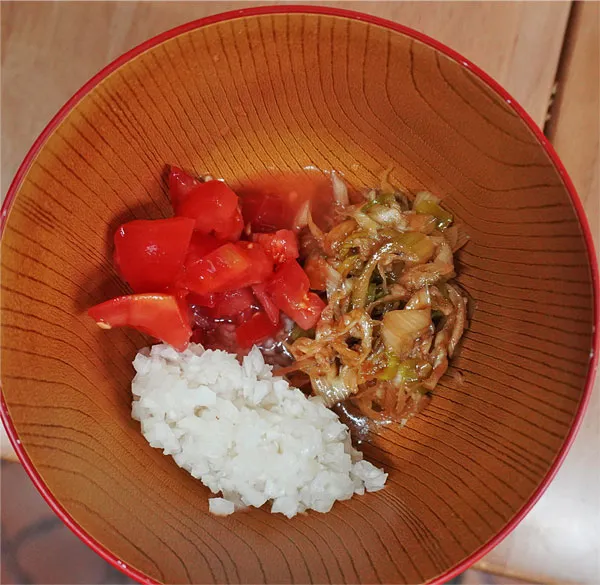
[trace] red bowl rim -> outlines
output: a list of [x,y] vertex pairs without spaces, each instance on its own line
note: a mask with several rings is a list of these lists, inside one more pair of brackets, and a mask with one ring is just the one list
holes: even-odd
[[[466,570],[503,540],[527,514],[543,494],[564,460],[581,425],[592,392],[598,360],[598,350],[600,346],[600,329],[599,325],[600,301],[598,265],[591,232],[582,203],[566,170],[550,142],[525,110],[498,82],[467,59],[442,43],[418,31],[386,19],[346,9],[306,5],[254,7],[230,11],[188,22],[161,33],[126,52],[105,67],[88,81],[68,100],[51,120],[36,140],[21,164],[10,186],[1,208],[0,221],[0,237],[4,230],[10,209],[23,179],[33,161],[50,135],[84,96],[109,75],[122,65],[155,46],[174,37],[200,27],[228,20],[257,15],[298,13],[337,16],[366,22],[399,32],[438,50],[454,61],[470,70],[501,97],[524,121],[544,148],[558,171],[568,191],[582,228],[591,268],[594,300],[593,307],[594,332],[590,362],[584,392],[571,428],[558,454],[542,482],[528,500],[500,532],[453,567],[429,581],[429,585],[441,585]],[[72,531],[106,561],[140,583],[155,584],[154,580],[135,568],[128,566],[98,542],[81,527],[54,497],[37,471],[22,445],[12,421],[3,394],[0,397],[0,415],[11,443],[19,459],[35,486],[52,509]]]

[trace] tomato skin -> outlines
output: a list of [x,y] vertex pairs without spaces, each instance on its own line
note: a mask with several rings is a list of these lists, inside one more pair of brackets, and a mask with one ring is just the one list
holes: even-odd
[[296,260],[292,260],[278,266],[267,287],[267,291],[278,305],[276,297],[280,297],[284,295],[290,298],[302,298],[309,290],[309,278]]
[[135,220],[120,226],[114,235],[114,261],[120,274],[130,285],[135,293],[156,292],[163,292],[175,279],[183,266],[195,223],[187,218],[170,218],[155,220]]
[[229,241],[238,241],[244,228],[244,223],[242,215],[238,205],[231,218],[216,226],[215,227],[214,232],[216,237],[222,240]]
[[182,305],[174,295],[164,294],[137,294],[118,297],[91,307],[88,311],[88,315],[95,320],[100,327],[105,328],[128,326],[155,337],[172,346],[179,351],[183,351],[188,345],[192,332],[188,318]]
[[196,231],[192,234],[185,262],[187,264],[193,263],[226,243],[212,235],[200,233]]
[[256,304],[256,300],[250,289],[248,287],[244,288],[215,294],[215,305],[211,312],[213,317],[217,319],[243,317],[248,315],[253,311]]
[[254,236],[254,240],[261,245],[267,254],[273,259],[275,263],[280,264],[290,260],[298,258],[299,254],[298,247],[298,241],[295,233],[290,230],[282,229],[273,233],[265,234],[261,233]]
[[197,186],[201,185],[201,181],[196,179],[184,171],[180,168],[175,166],[171,166],[169,176],[169,191],[172,207],[175,209],[180,202]]
[[197,261],[186,265],[184,275],[180,283],[184,288],[203,295],[211,293],[224,292],[246,287],[250,285],[265,281],[271,274],[273,267],[272,262],[257,244],[246,242],[238,242],[225,244]]
[[235,244],[245,252],[251,263],[252,267],[248,275],[248,279],[253,281],[247,283],[243,286],[264,282],[271,277],[273,270],[273,261],[265,252],[260,245],[253,242],[240,241]]
[[[177,216],[187,217],[195,220],[195,229],[204,234],[214,233],[219,239],[229,239],[235,236],[239,221],[243,224],[240,213],[240,220],[236,221],[236,217],[239,213],[239,201],[235,192],[222,181],[213,180],[198,184],[183,197],[178,200],[175,210]],[[240,228],[237,238],[239,238]]]
[[250,319],[236,328],[236,338],[238,345],[242,348],[248,348],[257,343],[275,335],[279,328],[278,323],[272,323],[268,316],[264,312],[260,311],[253,315]]
[[267,286],[263,283],[252,285],[252,290],[256,298],[264,311],[271,322],[275,325],[279,322],[279,310],[267,292]]
[[276,306],[299,325],[303,329],[313,328],[320,316],[325,304],[315,293],[309,292],[309,278],[297,262],[293,260],[279,266],[267,287],[267,291]]

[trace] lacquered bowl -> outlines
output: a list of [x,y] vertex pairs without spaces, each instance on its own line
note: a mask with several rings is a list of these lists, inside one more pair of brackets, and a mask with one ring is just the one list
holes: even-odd
[[[555,152],[525,112],[494,81],[456,53],[419,33],[366,15],[314,6],[243,10],[190,23],[155,38],[124,55],[87,83],[62,109],[31,148],[10,189],[2,213],[2,416],[23,464],[50,505],[77,534],[105,558],[142,582],[187,583],[395,583],[442,582],[464,569],[507,534],[535,502],[556,471],[574,435],[591,389],[597,274],[589,230],[577,195]],[[255,509],[223,519],[207,514],[207,489],[146,443],[130,414],[131,358],[149,339],[128,330],[101,331],[85,314],[86,307],[127,291],[112,267],[110,243],[115,226],[128,219],[170,215],[164,171],[167,162],[225,179],[235,186],[260,174],[316,168],[340,170],[354,188],[377,186],[381,172],[393,165],[392,183],[414,192],[426,188],[440,195],[471,237],[458,259],[459,281],[474,299],[471,324],[449,374],[442,379],[429,406],[403,429],[388,426],[363,447],[367,457],[391,473],[385,490],[337,504],[329,514],[308,513],[290,520]]]

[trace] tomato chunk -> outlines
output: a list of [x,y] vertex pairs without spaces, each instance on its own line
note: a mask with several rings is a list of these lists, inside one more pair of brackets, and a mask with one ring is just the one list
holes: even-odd
[[277,323],[272,323],[268,316],[263,312],[256,312],[251,318],[236,329],[236,339],[239,346],[243,348],[248,348],[257,343],[266,339],[274,336],[277,332],[279,328]]
[[257,244],[246,242],[239,242],[225,244],[197,261],[190,264],[186,264],[184,277],[181,282],[182,286],[199,294],[205,294],[229,291],[265,281],[270,276],[273,266],[272,262]]
[[323,310],[326,306],[326,303],[314,292],[309,292],[303,300],[297,310],[294,316],[290,316],[303,330],[308,330],[314,327],[318,321]]
[[291,227],[294,213],[290,203],[280,196],[275,194],[258,191],[248,191],[242,199],[242,210],[244,219],[246,223],[250,223],[252,231],[257,233],[266,232],[272,232],[279,229]]
[[268,294],[266,290],[266,284],[260,283],[252,286],[252,290],[256,298],[264,311],[272,323],[275,325],[279,322],[279,309]]
[[253,239],[262,246],[267,254],[274,260],[274,262],[280,264],[298,257],[299,256],[297,236],[290,230],[283,229],[269,234],[256,234]]
[[201,182],[184,171],[180,168],[175,166],[170,166],[169,183],[169,193],[172,205],[174,210],[178,204],[196,187],[202,184]]
[[310,285],[310,289],[314,290],[325,291],[327,288],[328,274],[331,269],[323,256],[311,255],[306,260],[304,264],[304,269],[309,279]]
[[137,295],[122,296],[94,306],[88,310],[88,315],[95,320],[100,327],[106,329],[125,326],[131,327],[157,338],[170,345],[179,351],[183,351],[187,347],[192,331],[187,316],[182,305],[175,296],[167,294],[135,294]]
[[215,226],[214,232],[216,237],[222,240],[229,241],[238,241],[244,228],[244,223],[241,212],[238,205],[238,207],[229,220]]
[[212,313],[213,317],[217,319],[230,318],[234,318],[239,316],[248,315],[253,311],[256,304],[256,299],[248,287],[240,289],[215,294],[215,304]]
[[214,250],[226,243],[212,235],[199,233],[197,231],[192,234],[185,262],[187,264],[194,262],[205,256]]
[[195,223],[187,218],[176,218],[153,220],[134,220],[119,227],[114,237],[115,248],[114,260],[119,272],[136,293],[151,292],[162,292],[173,282],[183,266]]
[[293,260],[279,266],[266,289],[276,306],[297,323],[303,329],[313,328],[320,316],[325,304],[315,293],[309,292],[309,278],[297,262]]
[[216,294],[211,293],[206,295],[202,295],[194,293],[189,293],[185,298],[186,302],[190,305],[194,305],[202,307],[213,308],[215,307],[217,301]]
[[276,296],[286,295],[291,298],[301,298],[309,291],[309,278],[296,260],[291,260],[279,266],[276,270],[268,285],[267,290],[277,305]]
[[190,218],[195,220],[195,229],[204,234],[214,233],[218,238],[229,239],[236,234],[238,239],[242,229],[237,233],[237,226],[241,223],[243,229],[243,222],[239,208],[239,201],[237,195],[222,181],[212,180],[197,185],[183,197],[179,199],[175,209],[176,215]]

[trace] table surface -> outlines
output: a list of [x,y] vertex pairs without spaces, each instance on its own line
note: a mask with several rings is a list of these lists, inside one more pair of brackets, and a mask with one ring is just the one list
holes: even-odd
[[[487,71],[521,103],[552,140],[580,194],[598,246],[600,189],[599,184],[599,37],[600,3],[591,2],[575,5],[568,2],[360,2],[319,2],[370,13],[403,23],[447,44]],[[1,2],[2,125],[1,148],[1,185],[3,197],[28,148],[55,112],[89,78],[111,60],[147,38],[186,21],[245,6],[277,3],[215,2]],[[479,563],[480,568],[546,582],[600,584],[600,467],[598,463],[600,439],[600,385],[597,378],[589,409],[581,430],[567,458],[553,483],[516,530]]]

